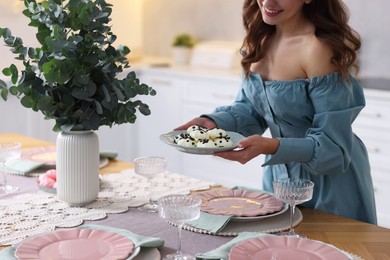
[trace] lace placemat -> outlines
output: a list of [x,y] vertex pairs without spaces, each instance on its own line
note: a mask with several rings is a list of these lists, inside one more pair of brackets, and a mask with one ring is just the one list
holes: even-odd
[[[97,200],[83,207],[71,207],[67,204],[61,201],[53,194],[42,191],[30,194],[23,194],[10,199],[0,200],[0,244],[5,245],[13,245],[23,240],[28,237],[48,231],[52,231],[56,228],[69,228],[78,226],[87,220],[97,220],[105,218],[109,214],[122,213],[128,211],[130,207],[137,207],[148,202],[149,185],[146,179],[134,173],[133,170],[127,170],[117,174],[110,174],[102,176],[101,187]],[[154,178],[152,182],[152,197],[161,196],[180,193],[187,194],[194,190],[200,190],[207,189],[214,184],[174,173],[164,173]]]

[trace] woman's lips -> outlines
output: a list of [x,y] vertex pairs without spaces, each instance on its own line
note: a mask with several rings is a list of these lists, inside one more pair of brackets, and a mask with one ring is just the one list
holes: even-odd
[[276,16],[281,12],[282,12],[281,10],[277,10],[269,9],[265,7],[263,7],[264,13],[268,16],[272,17]]

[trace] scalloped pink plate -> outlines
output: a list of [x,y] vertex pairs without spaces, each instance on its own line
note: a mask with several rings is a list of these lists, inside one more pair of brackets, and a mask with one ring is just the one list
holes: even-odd
[[56,164],[56,147],[54,146],[50,146],[46,147],[39,147],[28,149],[22,151],[22,158],[26,160],[30,160],[36,162],[43,163],[50,166],[55,166]]
[[213,214],[226,215],[238,217],[251,217],[265,215],[280,211],[284,208],[284,203],[268,193],[245,190],[211,190],[196,194],[202,198],[201,210]]
[[15,255],[19,260],[28,259],[36,259],[79,260],[125,259],[131,254],[134,249],[133,243],[127,238],[117,233],[94,229],[71,229],[69,230],[62,230],[46,233],[32,238],[25,241],[16,249]]
[[231,251],[229,253],[229,260],[258,259],[273,259],[306,260],[345,260],[349,259],[347,255],[335,247],[322,242],[308,239],[293,237],[263,237],[259,238],[249,239],[232,247]]
[[[42,163],[48,166],[55,166],[56,164],[56,147],[54,146],[49,146],[47,147],[38,147],[27,149],[22,151],[22,159]],[[109,159],[105,157],[100,157],[99,168],[101,168],[105,167],[109,163]]]

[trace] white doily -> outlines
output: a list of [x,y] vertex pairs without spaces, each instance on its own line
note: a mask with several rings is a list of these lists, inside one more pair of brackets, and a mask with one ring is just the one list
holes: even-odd
[[[52,231],[56,228],[68,228],[81,225],[86,220],[97,220],[105,218],[109,214],[122,213],[128,211],[129,207],[136,207],[148,203],[149,185],[146,179],[134,173],[133,170],[127,170],[117,174],[110,174],[102,176],[101,187],[97,200],[83,207],[71,207],[67,204],[57,199],[56,195],[40,191],[36,193],[19,195],[11,199],[0,200],[0,244],[5,245],[12,245],[17,243],[28,237],[47,231]],[[156,177],[152,182],[152,197],[181,193],[187,194],[191,191],[205,189],[209,188],[212,184],[207,182],[202,181],[174,173],[165,173]]]

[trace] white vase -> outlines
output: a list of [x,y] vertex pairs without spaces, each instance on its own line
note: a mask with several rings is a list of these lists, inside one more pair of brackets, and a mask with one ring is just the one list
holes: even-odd
[[58,133],[56,145],[56,161],[57,183],[57,194],[58,198],[72,206],[82,206],[94,201],[97,198],[99,190],[99,140],[97,134],[92,131],[72,131]]
[[188,47],[176,47],[178,46],[172,48],[172,50],[173,60],[175,65],[188,65],[189,61],[190,61],[192,49]]

